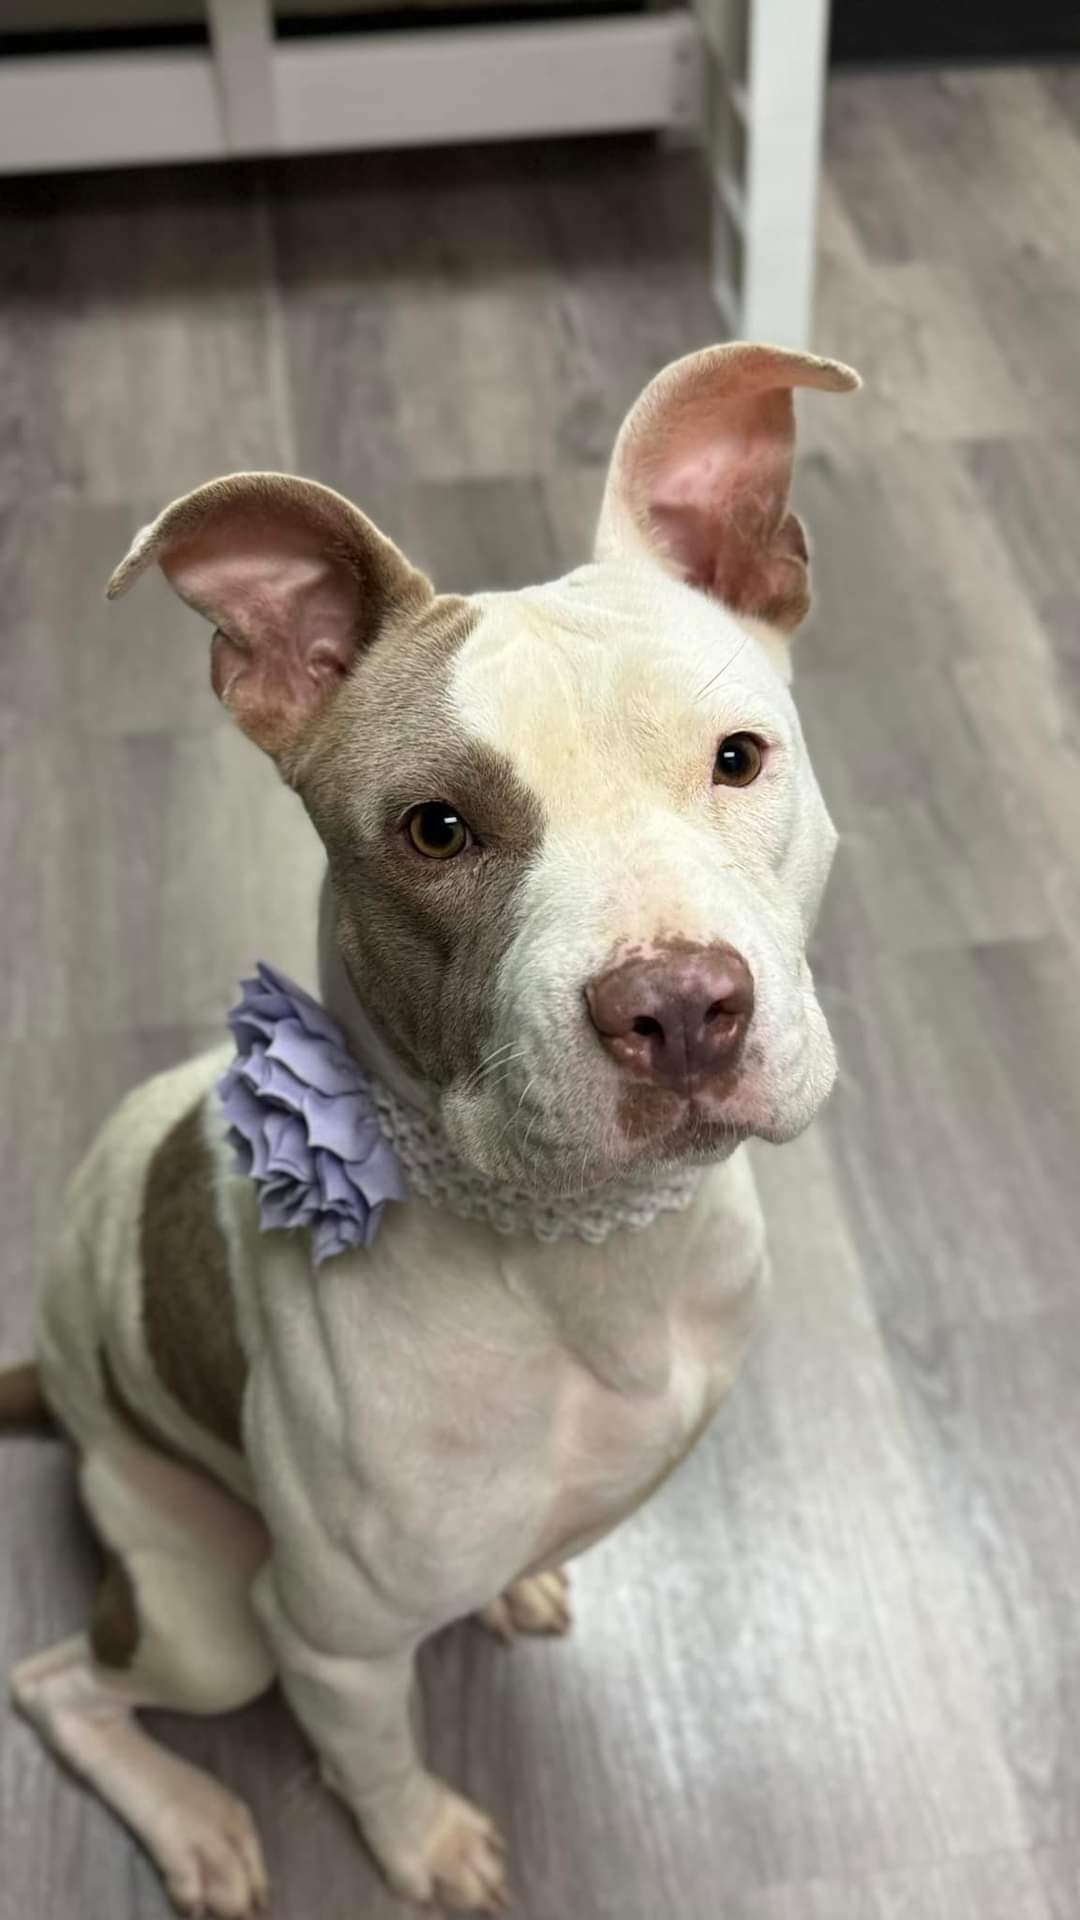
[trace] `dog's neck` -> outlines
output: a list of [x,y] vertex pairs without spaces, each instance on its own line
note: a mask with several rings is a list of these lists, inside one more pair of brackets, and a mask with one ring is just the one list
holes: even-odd
[[546,1242],[572,1235],[596,1245],[620,1228],[641,1229],[662,1213],[684,1210],[694,1198],[704,1169],[686,1166],[634,1175],[593,1192],[551,1200],[537,1197],[483,1175],[460,1159],[448,1142],[439,1116],[437,1098],[430,1086],[409,1072],[376,1028],[349,976],[340,951],[332,891],[326,879],[321,893],[319,919],[319,978],[322,1003],[342,1029],[355,1059],[370,1075],[382,1130],[394,1147],[412,1193],[463,1218],[480,1220],[502,1233],[529,1233]]

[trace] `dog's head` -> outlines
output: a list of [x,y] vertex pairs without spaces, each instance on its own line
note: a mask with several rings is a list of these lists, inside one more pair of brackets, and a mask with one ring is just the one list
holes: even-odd
[[360,1000],[397,1057],[433,1090],[453,1146],[484,1173],[541,1191],[572,1191],[654,1164],[720,1157],[745,1135],[785,1140],[807,1124],[832,1084],[835,1057],[804,954],[836,842],[790,698],[787,638],[809,607],[808,554],[800,521],[788,510],[795,386],[847,391],[858,379],[840,364],[771,348],[734,343],[674,363],[652,382],[625,420],[612,459],[593,563],[548,585],[462,598],[443,597],[347,500],[311,482],[278,475],[233,475],[186,495],[140,534],[109,588],[116,595],[153,562],[213,626],[212,682],[221,700],[300,793],[327,849],[342,959]]

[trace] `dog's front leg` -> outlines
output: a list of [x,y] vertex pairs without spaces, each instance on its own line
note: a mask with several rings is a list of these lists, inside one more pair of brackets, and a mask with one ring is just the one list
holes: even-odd
[[350,1593],[347,1629],[326,1619],[298,1620],[304,1610],[271,1561],[256,1582],[256,1604],[275,1649],[281,1681],[288,1700],[317,1751],[324,1778],[351,1809],[370,1848],[396,1891],[416,1901],[441,1900],[455,1909],[497,1912],[507,1904],[503,1845],[492,1821],[423,1767],[410,1724],[416,1635],[396,1634],[388,1624],[383,1601],[360,1585]]

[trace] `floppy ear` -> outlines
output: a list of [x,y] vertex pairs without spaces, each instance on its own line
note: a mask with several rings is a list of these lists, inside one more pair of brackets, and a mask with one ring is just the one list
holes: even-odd
[[179,596],[212,623],[211,672],[213,688],[245,732],[278,761],[287,777],[290,760],[314,717],[338,689],[357,656],[396,612],[420,609],[432,593],[431,585],[353,505],[329,488],[291,476],[255,472],[216,479],[175,502],[139,534],[109,583],[108,598],[120,596],[156,561]]
[[737,342],[709,348],[672,363],[651,382],[629,413],[619,433],[610,467],[597,539],[597,558],[644,548],[686,581],[736,610],[791,630],[805,616],[810,602],[807,547],[801,522],[788,508],[794,441],[793,388],[799,386],[846,392],[860,385],[856,372],[837,362],[767,346]]

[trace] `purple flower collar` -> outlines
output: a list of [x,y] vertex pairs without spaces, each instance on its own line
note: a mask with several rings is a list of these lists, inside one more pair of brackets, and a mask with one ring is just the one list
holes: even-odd
[[408,1190],[397,1155],[381,1130],[370,1077],[350,1055],[342,1030],[314,999],[267,964],[258,962],[256,978],[242,982],[243,997],[228,1015],[238,1054],[217,1086],[238,1170],[255,1180],[261,1225],[264,1229],[311,1228],[316,1265],[351,1247],[372,1245],[388,1201],[405,1199]]

